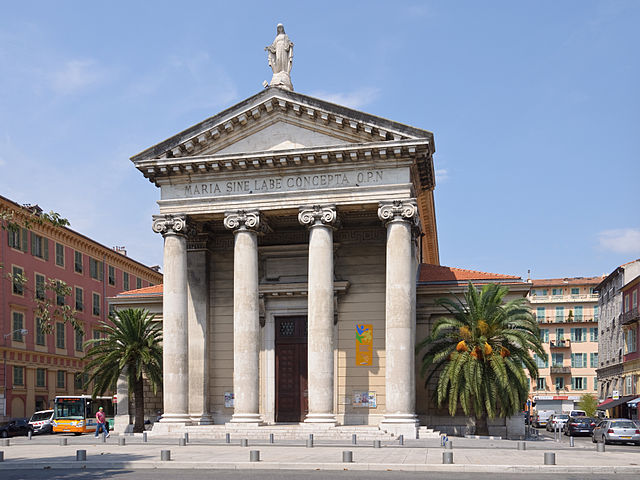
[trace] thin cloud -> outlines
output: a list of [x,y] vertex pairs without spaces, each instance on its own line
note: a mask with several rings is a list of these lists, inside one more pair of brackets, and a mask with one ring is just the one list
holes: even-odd
[[99,83],[103,80],[106,74],[105,68],[100,67],[94,60],[71,60],[66,62],[62,68],[51,75],[51,87],[57,94],[67,95],[76,93],[86,88]]
[[373,102],[379,98],[381,91],[379,88],[373,87],[365,87],[353,92],[344,92],[332,93],[324,91],[316,91],[311,93],[311,96],[319,98],[329,102],[350,107],[356,109],[361,108]]
[[624,254],[635,254],[640,253],[640,229],[636,228],[628,228],[624,229],[614,229],[602,231],[598,235],[598,241],[601,247],[605,249]]
[[442,182],[446,181],[449,177],[448,175],[448,171],[445,169],[438,169],[435,171],[436,181],[437,182]]

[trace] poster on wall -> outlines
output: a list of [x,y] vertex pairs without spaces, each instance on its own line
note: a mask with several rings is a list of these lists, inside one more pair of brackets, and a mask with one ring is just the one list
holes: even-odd
[[230,392],[225,392],[224,395],[224,404],[226,408],[230,408],[234,407],[234,393]]
[[377,401],[376,392],[372,391],[367,391],[363,392],[354,392],[353,407],[358,408],[377,408]]
[[372,333],[373,329],[372,325],[368,324],[356,324],[356,366],[371,366],[373,363],[373,337]]

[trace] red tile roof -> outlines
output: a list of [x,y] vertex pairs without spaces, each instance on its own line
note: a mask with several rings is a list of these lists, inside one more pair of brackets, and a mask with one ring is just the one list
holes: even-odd
[[549,286],[579,285],[597,285],[606,277],[602,276],[597,276],[595,277],[576,277],[566,278],[544,279],[532,279],[532,287]]
[[430,264],[421,264],[420,266],[418,279],[419,283],[466,283],[469,281],[474,281],[480,283],[494,282],[507,283],[517,283],[522,282],[521,277],[510,275],[491,273]]
[[139,289],[131,290],[123,292],[119,292],[117,296],[139,296],[158,295],[162,295],[163,291],[163,284],[159,284],[157,285],[151,286]]

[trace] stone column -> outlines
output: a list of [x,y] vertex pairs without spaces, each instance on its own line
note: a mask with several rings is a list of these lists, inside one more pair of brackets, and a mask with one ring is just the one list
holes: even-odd
[[309,226],[308,285],[308,398],[309,411],[304,421],[310,423],[336,424],[334,408],[334,344],[333,340],[334,318],[334,291],[333,226],[336,222],[337,214],[334,206],[301,207],[298,218],[301,224]]
[[416,274],[417,264],[415,254],[415,245],[412,231],[416,226],[418,212],[415,199],[402,201],[380,202],[378,216],[387,226],[386,264],[385,342],[386,360],[385,374],[386,394],[386,411],[381,425],[386,430],[415,437],[417,421],[415,413],[415,334]]
[[119,433],[129,433],[133,431],[133,425],[131,424],[131,420],[129,412],[129,392],[127,376],[127,368],[125,367],[118,378],[116,390],[117,398],[117,413],[114,419],[114,430]]
[[260,227],[261,219],[258,211],[238,211],[231,213],[227,213],[224,220],[224,226],[234,232],[234,364],[234,412],[231,419],[231,423],[263,423],[259,411],[259,358],[260,344],[257,231]]
[[185,231],[186,227],[186,215],[154,215],[153,230],[163,235],[164,239],[163,307],[163,414],[160,423],[188,423],[190,419],[188,413],[188,331],[187,308],[187,263]]
[[213,424],[213,419],[209,409],[209,321],[209,271],[208,267],[209,259],[209,252],[207,246],[208,237],[201,229],[194,227],[187,230],[187,300],[189,337],[188,344],[189,384],[189,414],[191,421],[195,424]]

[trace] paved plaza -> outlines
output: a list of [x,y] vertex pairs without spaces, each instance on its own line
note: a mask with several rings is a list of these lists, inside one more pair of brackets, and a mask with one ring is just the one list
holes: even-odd
[[[526,450],[517,450],[518,442],[503,440],[485,440],[452,438],[453,449],[445,450],[436,439],[406,441],[403,446],[397,441],[381,442],[380,448],[374,448],[372,441],[362,441],[355,445],[346,441],[316,441],[312,448],[307,447],[307,439],[280,441],[270,444],[268,439],[248,440],[248,447],[241,446],[241,438],[231,438],[229,445],[223,440],[194,438],[184,446],[179,445],[181,437],[161,437],[149,435],[147,443],[140,435],[121,437],[113,435],[104,442],[91,436],[56,436],[10,439],[9,446],[0,446],[5,458],[0,465],[0,470],[26,469],[154,469],[307,470],[312,471],[347,470],[396,471],[530,473],[579,473],[590,474],[603,473],[640,474],[640,446],[606,446],[606,452],[597,452],[595,445],[585,442],[576,443],[576,447],[570,447],[567,441],[557,443],[548,439],[526,442]],[[544,452],[556,452],[556,465],[544,465]],[[453,452],[454,464],[443,464],[443,452]],[[352,451],[353,463],[342,463],[343,451]],[[86,450],[86,461],[75,460],[77,450]],[[250,461],[250,451],[260,451],[260,462]],[[170,461],[161,460],[161,450],[170,450]],[[66,447],[59,443],[64,437],[68,441]],[[125,445],[119,445],[119,438],[125,438]]]

